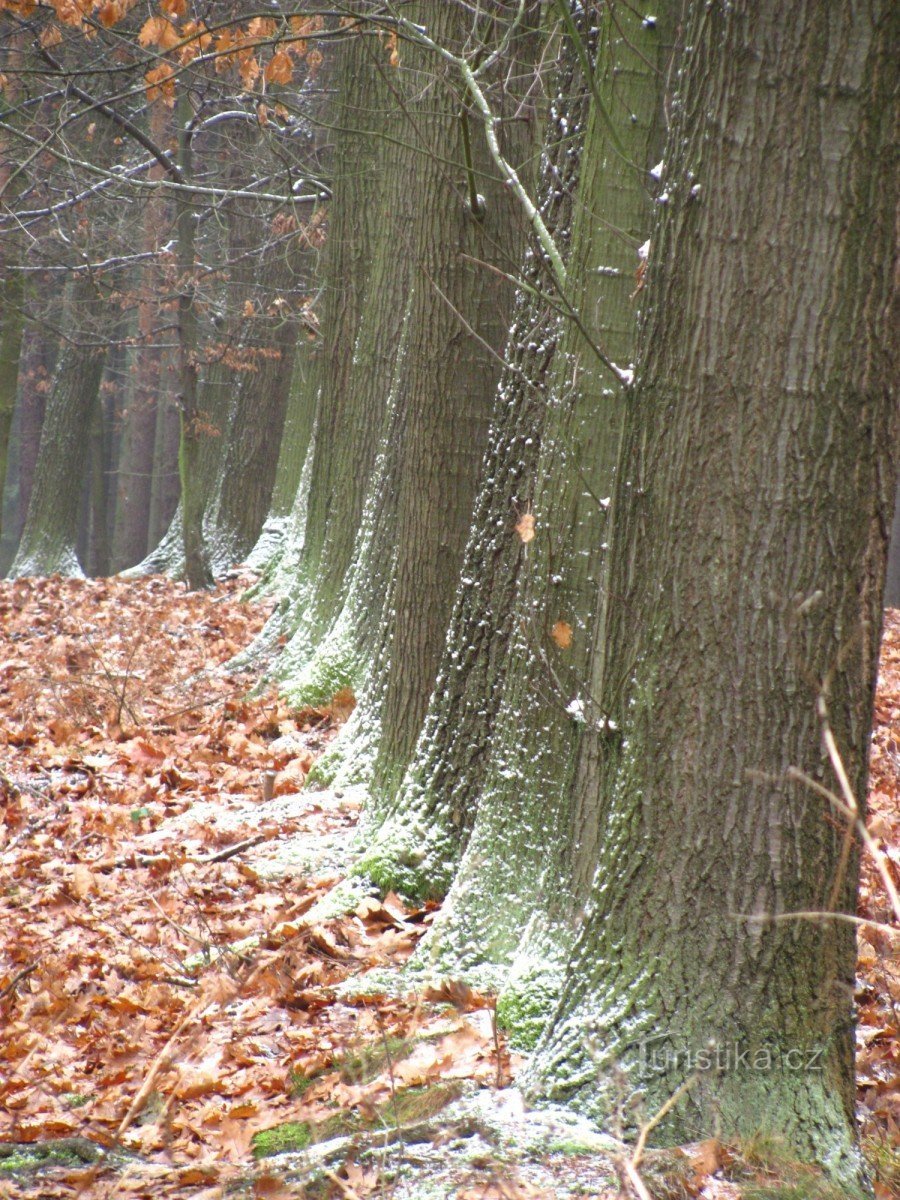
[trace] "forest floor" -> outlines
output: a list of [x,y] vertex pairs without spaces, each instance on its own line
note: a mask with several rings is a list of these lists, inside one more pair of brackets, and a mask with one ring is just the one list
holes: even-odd
[[[356,815],[350,797],[304,790],[305,774],[349,711],[351,697],[338,697],[330,709],[291,712],[272,694],[246,698],[252,680],[219,669],[260,630],[269,609],[238,600],[248,580],[237,576],[210,594],[192,594],[165,580],[19,580],[0,587],[0,1197],[245,1197],[365,1200],[547,1200],[624,1194],[715,1199],[788,1194],[772,1190],[790,1169],[712,1142],[646,1158],[628,1185],[631,1151],[557,1111],[527,1113],[513,1084],[517,1063],[494,1024],[492,1001],[451,980],[418,994],[391,996],[364,980],[402,966],[434,916],[430,909],[411,910],[396,896],[361,898],[351,912],[336,913],[328,898],[348,863]],[[863,1140],[880,1200],[900,1195],[900,959],[893,934],[862,926],[859,938],[858,1102]],[[869,827],[900,884],[900,615],[889,612],[877,705]],[[886,924],[891,916],[879,874],[865,862],[860,916]],[[803,1172],[791,1181],[793,1197],[825,1195]]]

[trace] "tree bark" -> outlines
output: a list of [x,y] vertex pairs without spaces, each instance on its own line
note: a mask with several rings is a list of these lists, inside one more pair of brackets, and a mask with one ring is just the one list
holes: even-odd
[[[408,110],[402,137],[390,147],[386,170],[387,210],[392,217],[382,247],[385,292],[371,291],[367,303],[377,306],[379,331],[398,313],[402,320],[391,393],[392,415],[385,444],[378,521],[363,525],[359,551],[364,569],[355,571],[338,624],[301,680],[355,686],[359,706],[329,756],[322,760],[317,777],[370,785],[373,797],[396,789],[413,751],[433,686],[465,544],[500,362],[499,354],[512,306],[512,289],[489,266],[507,268],[524,242],[525,218],[492,164],[481,128],[460,105],[454,68],[418,46],[401,49],[411,96],[419,86],[428,89],[429,105]],[[439,44],[459,49],[469,33],[467,16],[460,4],[417,5],[415,17]],[[511,159],[520,163],[534,146],[530,123],[510,121],[503,132]],[[518,45],[518,76],[532,70],[538,40],[533,25]],[[473,211],[465,163],[470,153],[478,192],[483,192],[482,211]]]
[[105,347],[94,343],[102,326],[107,302],[90,273],[79,273],[71,284],[67,303],[69,330],[55,372],[42,430],[34,483],[22,536],[8,576],[12,578],[28,575],[82,575],[75,548],[77,538],[81,490],[87,459],[91,423],[106,356]]
[[617,1110],[629,1124],[651,1116],[684,1084],[687,1092],[655,1132],[658,1141],[770,1136],[852,1184],[854,936],[845,921],[790,919],[794,911],[854,912],[858,865],[841,863],[845,832],[823,799],[794,773],[839,791],[816,707],[826,711],[854,793],[863,805],[886,552],[893,502],[898,417],[889,358],[893,284],[895,188],[886,182],[898,11],[886,3],[829,10],[805,2],[742,1],[726,6],[693,5],[685,63],[666,159],[663,218],[651,246],[646,314],[615,496],[607,646],[601,698],[609,751],[594,778],[583,779],[583,804],[598,813],[601,849],[585,922],[569,963],[561,1003],[541,1044],[529,1080],[533,1092],[566,1098],[604,1120]]
[[15,409],[24,323],[23,309],[24,293],[22,274],[10,273],[0,281],[0,533],[2,533],[2,495],[6,479],[10,433]]
[[[136,326],[137,346],[134,352],[126,404],[121,452],[118,458],[116,489],[116,514],[112,557],[114,571],[140,562],[151,547],[149,537],[157,418],[160,402],[164,352],[155,342],[159,310],[159,293],[162,282],[157,261],[152,260],[137,272],[136,285],[138,296]],[[151,193],[144,206],[141,222],[141,251],[146,254],[155,253],[168,238],[167,207],[162,193]],[[162,145],[166,139],[169,110],[163,103],[149,105],[149,131],[155,144]],[[155,181],[164,177],[163,167],[157,163],[150,169],[149,178]]]
[[[496,719],[503,695],[514,622],[516,592],[526,557],[514,527],[523,513],[532,511],[537,462],[550,395],[551,372],[560,332],[559,296],[553,275],[536,243],[525,254],[521,275],[527,286],[519,290],[506,349],[468,542],[437,679],[414,758],[397,794],[383,796],[378,811],[368,813],[367,830],[372,840],[356,869],[386,891],[398,890],[409,896],[443,896],[475,819]],[[539,210],[565,261],[588,108],[588,85],[581,72],[581,58],[571,38],[562,37],[551,80],[537,199]],[[578,5],[573,12],[589,60],[596,49],[596,32]]]
[[245,350],[255,356],[239,379],[234,413],[222,457],[216,496],[208,509],[203,527],[211,563],[216,574],[245,559],[257,541],[267,514],[275,482],[298,335],[298,323],[292,313],[291,302],[299,281],[299,271],[303,258],[297,233],[290,243],[263,248],[253,264],[255,273],[259,268],[267,283],[265,310],[252,320]]
[[[475,825],[445,905],[416,957],[420,966],[494,986],[506,981],[497,1016],[519,1046],[532,1046],[554,1000],[582,896],[581,861],[596,851],[596,826],[580,816],[576,783],[583,759],[603,755],[603,733],[598,726],[591,675],[594,654],[601,645],[605,597],[607,509],[612,491],[624,403],[622,383],[609,361],[626,371],[634,353],[638,316],[635,275],[652,221],[650,169],[657,153],[672,22],[661,5],[651,26],[631,9],[606,10],[601,23],[593,103],[587,130],[567,288],[576,318],[568,321],[554,362],[532,510],[534,537],[525,546],[510,527],[524,559],[513,609],[505,686],[483,775]],[[507,974],[517,959],[515,977]]]
[[[324,292],[321,318],[322,344],[316,350],[307,385],[315,399],[315,437],[312,443],[308,486],[297,493],[291,524],[293,531],[285,548],[286,563],[298,562],[289,600],[271,619],[259,642],[264,647],[286,640],[271,669],[289,694],[300,702],[301,692],[330,698],[328,672],[321,688],[302,688],[297,679],[341,610],[375,461],[383,433],[405,302],[404,290],[394,291],[390,273],[386,274],[387,234],[397,217],[386,206],[384,191],[390,140],[400,136],[402,126],[391,91],[398,86],[381,41],[362,23],[351,29],[340,44],[335,72],[338,98],[334,113],[335,139],[331,174],[333,183],[321,269]],[[353,8],[364,13],[365,4]]]

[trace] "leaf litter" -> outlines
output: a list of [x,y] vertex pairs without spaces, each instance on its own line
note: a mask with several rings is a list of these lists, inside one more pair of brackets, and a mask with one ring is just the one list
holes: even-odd
[[[363,896],[353,912],[328,920],[315,919],[317,902],[337,883],[357,814],[351,798],[304,791],[305,776],[353,705],[345,692],[324,708],[292,711],[272,693],[248,697],[254,678],[221,669],[260,631],[269,608],[239,600],[250,578],[237,574],[210,593],[189,593],[170,581],[26,579],[0,583],[0,884],[0,1022],[0,1197],[149,1196],[371,1197],[527,1200],[620,1194],[613,1156],[584,1153],[591,1140],[555,1154],[553,1115],[535,1115],[531,1128],[538,1162],[492,1135],[493,1117],[506,1111],[525,1130],[530,1119],[510,1081],[516,1064],[494,1022],[492,1001],[455,980],[409,996],[370,995],[340,986],[365,972],[402,967],[434,916],[431,909],[410,910],[397,896]],[[900,975],[895,935],[867,926],[860,932],[858,1093],[861,1126],[882,1198],[897,1186]],[[869,826],[900,883],[900,614],[888,613],[876,710]],[[687,1154],[680,1195],[739,1196],[723,1176],[724,1151],[710,1158],[706,1144]],[[880,877],[865,863],[859,915],[884,926],[892,921]],[[51,1170],[3,1173],[4,1162],[21,1146],[47,1149]],[[291,869],[284,851],[298,843],[328,848]]]

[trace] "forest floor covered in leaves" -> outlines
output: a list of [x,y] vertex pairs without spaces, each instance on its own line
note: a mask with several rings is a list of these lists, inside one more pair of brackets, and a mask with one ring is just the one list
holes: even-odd
[[[0,584],[0,1197],[289,1197],[412,1200],[543,1200],[583,1195],[612,1200],[627,1175],[627,1151],[556,1113],[525,1114],[513,1083],[517,1063],[495,1026],[491,1001],[452,981],[410,996],[387,996],[359,981],[369,972],[402,967],[434,916],[432,910],[410,910],[397,896],[363,898],[352,912],[333,915],[326,900],[348,860],[356,816],[349,798],[304,790],[306,773],[351,707],[344,695],[329,709],[291,712],[271,693],[247,699],[252,677],[228,675],[220,667],[248,644],[267,616],[267,605],[239,602],[248,578],[237,576],[211,593],[193,594],[165,580],[18,580]],[[865,927],[860,932],[858,1098],[863,1135],[880,1198],[900,1194],[900,963],[892,934]],[[877,705],[869,826],[900,884],[900,614],[889,612]],[[641,1163],[640,1177],[653,1196],[750,1197],[775,1181],[774,1168],[715,1143]],[[891,916],[880,877],[865,864],[860,916],[886,924]]]

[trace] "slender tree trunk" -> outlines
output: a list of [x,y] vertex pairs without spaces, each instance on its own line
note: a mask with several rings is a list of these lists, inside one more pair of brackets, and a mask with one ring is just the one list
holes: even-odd
[[71,285],[67,304],[70,339],[64,343],[55,372],[42,431],[33,489],[19,546],[9,574],[11,578],[27,575],[78,575],[82,573],[75,551],[78,529],[80,496],[87,460],[92,414],[96,404],[106,356],[105,348],[96,344],[107,302],[89,272],[78,273]]
[[[136,326],[137,345],[132,366],[133,373],[124,415],[125,424],[121,452],[118,461],[113,561],[116,570],[133,565],[143,559],[150,548],[149,537],[156,429],[161,387],[162,351],[154,344],[161,280],[157,263],[153,260],[137,274],[138,301]],[[167,238],[166,207],[162,192],[152,193],[144,206],[141,233],[141,249],[144,254],[154,253]],[[165,144],[168,109],[164,104],[156,103],[149,106],[150,135],[157,145]],[[159,163],[150,169],[150,180],[161,179],[165,171]]]
[[[198,357],[198,323],[195,305],[196,274],[195,263],[196,216],[189,194],[179,193],[177,223],[177,252],[179,273],[178,296],[179,396],[181,431],[179,462],[181,488],[181,515],[185,578],[190,589],[209,587],[214,580],[203,539],[202,521],[205,504],[200,484],[200,458],[204,440],[207,435],[198,399],[199,364]],[[192,157],[189,124],[191,114],[189,93],[182,89],[178,103],[178,162],[183,175],[190,179]]]
[[155,547],[159,544],[173,520],[178,507],[180,492],[178,465],[179,419],[177,411],[168,398],[170,390],[168,385],[172,372],[171,364],[167,361],[162,366],[160,375],[161,401],[157,408],[155,434],[150,517],[148,535],[148,546]]
[[88,479],[89,497],[85,535],[87,551],[84,561],[89,576],[105,576],[109,574],[109,530],[108,523],[109,491],[107,483],[109,461],[108,448],[108,422],[99,395],[91,420],[90,441],[88,460]]
[[[32,324],[24,330],[19,372],[18,414],[19,426],[19,449],[17,483],[16,524],[14,528],[15,542],[18,543],[26,518],[33,486],[47,397],[50,391],[54,372],[57,346],[55,338],[49,338]],[[59,314],[54,313],[50,323],[59,324]]]
[[840,6],[824,17],[819,5],[741,0],[726,7],[695,3],[663,180],[668,201],[651,249],[647,305],[615,499],[606,659],[600,703],[610,750],[594,777],[582,779],[584,807],[596,811],[603,837],[587,917],[568,968],[560,1006],[538,1050],[530,1085],[542,1094],[565,1097],[604,1120],[616,1109],[628,1123],[653,1114],[684,1084],[687,1092],[655,1131],[657,1140],[769,1136],[852,1182],[854,935],[846,921],[790,919],[794,912],[854,912],[858,864],[842,860],[845,831],[813,784],[841,791],[823,743],[822,712],[826,712],[854,794],[863,805],[885,560],[894,494],[898,424],[889,354],[894,290],[896,178],[886,179],[898,32],[896,5]]
[[[23,312],[24,289],[22,274],[10,273],[0,281],[0,500],[6,482],[9,441],[16,401],[24,323]],[[0,521],[2,521],[2,504],[0,504]]]
[[[279,595],[281,590],[275,583],[283,558],[286,544],[290,538],[296,550],[302,550],[302,541],[308,497],[310,470],[305,470],[308,459],[311,467],[311,452],[315,412],[313,403],[315,390],[310,377],[317,365],[313,356],[301,342],[296,350],[278,462],[269,511],[258,540],[247,560],[249,566],[264,573],[259,586],[260,593]],[[297,529],[295,534],[292,523],[295,501],[297,505]],[[290,574],[294,581],[300,565],[298,560]]]
[[256,356],[251,369],[241,374],[234,414],[222,456],[217,492],[203,525],[211,563],[217,573],[246,558],[257,541],[268,511],[276,476],[298,334],[297,321],[292,317],[290,297],[297,282],[302,256],[295,238],[295,244],[279,245],[261,256],[262,271],[270,289],[266,311],[251,323],[250,345]]

